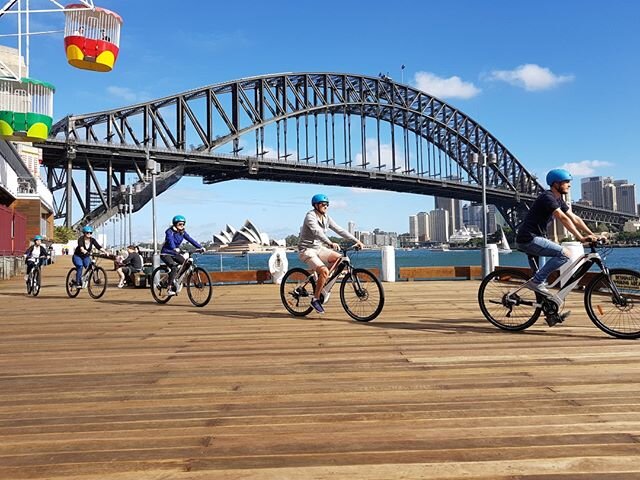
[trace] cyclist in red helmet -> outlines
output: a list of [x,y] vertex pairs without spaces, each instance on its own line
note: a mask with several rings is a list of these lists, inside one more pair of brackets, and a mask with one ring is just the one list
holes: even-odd
[[329,199],[325,194],[317,194],[312,197],[311,203],[313,207],[306,215],[301,229],[298,248],[299,258],[309,266],[318,276],[313,298],[310,303],[318,313],[324,313],[324,309],[319,299],[329,274],[329,270],[341,256],[337,251],[341,247],[336,243],[331,241],[327,235],[329,228],[342,237],[354,241],[357,248],[362,248],[363,244],[351,234],[336,224],[328,215]]

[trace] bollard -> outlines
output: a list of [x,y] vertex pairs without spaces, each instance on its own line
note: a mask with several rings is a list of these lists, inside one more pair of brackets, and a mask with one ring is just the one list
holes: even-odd
[[381,277],[381,281],[388,282],[396,282],[395,254],[395,250],[393,246],[383,246],[382,249],[382,260]]

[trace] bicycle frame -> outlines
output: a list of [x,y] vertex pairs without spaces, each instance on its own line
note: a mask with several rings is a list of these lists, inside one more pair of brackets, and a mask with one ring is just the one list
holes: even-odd
[[[571,263],[569,267],[563,272],[561,272],[557,279],[549,285],[549,288],[559,288],[558,292],[550,297],[558,306],[562,305],[569,294],[577,285],[582,278],[590,269],[593,265],[597,265],[606,276],[609,277],[609,269],[604,263],[602,258],[595,248],[595,244],[590,244],[591,251],[582,255]],[[613,284],[612,288],[616,301],[620,301],[620,294]],[[516,293],[526,287],[522,286],[510,294]],[[542,303],[536,303],[535,306],[542,306]]]

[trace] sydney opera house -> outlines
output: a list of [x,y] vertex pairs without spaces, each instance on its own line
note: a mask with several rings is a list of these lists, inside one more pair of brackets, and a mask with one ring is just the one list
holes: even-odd
[[273,246],[279,246],[280,242],[271,241],[267,233],[261,232],[250,220],[246,220],[242,228],[237,229],[230,225],[226,225],[225,229],[213,235],[213,249],[220,252],[231,253],[257,252],[266,251],[270,251]]

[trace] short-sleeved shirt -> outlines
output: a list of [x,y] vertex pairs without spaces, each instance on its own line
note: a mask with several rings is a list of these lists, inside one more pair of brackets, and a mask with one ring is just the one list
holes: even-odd
[[516,239],[516,243],[527,243],[533,240],[534,237],[539,236],[546,237],[547,227],[552,218],[553,212],[559,208],[565,213],[569,211],[569,207],[565,201],[561,198],[556,198],[549,189],[539,195],[526,215],[523,222],[517,231]]

